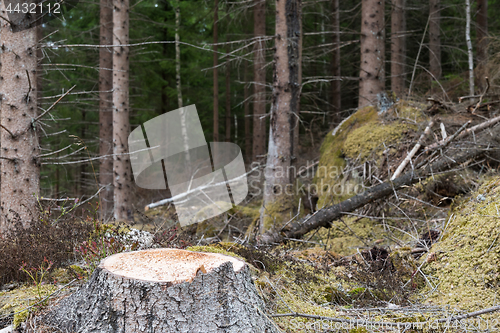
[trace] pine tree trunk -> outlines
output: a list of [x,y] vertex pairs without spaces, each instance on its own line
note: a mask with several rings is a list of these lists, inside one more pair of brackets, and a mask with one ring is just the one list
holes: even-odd
[[113,0],[114,9],[113,12],[113,45],[122,45],[114,47],[113,58],[113,143],[114,161],[113,165],[114,173],[114,217],[118,220],[122,220],[129,219],[131,215],[131,174],[132,176],[128,146],[128,136],[130,131],[129,118],[129,47],[127,46],[129,42],[129,4],[128,0]]
[[[111,48],[99,48],[99,55],[100,66],[99,73],[99,121],[100,125],[99,140],[99,153],[101,157],[99,171],[99,182],[100,186],[105,186],[100,195],[100,213],[102,221],[110,218],[113,210],[113,157],[111,156],[113,153],[113,118],[112,105],[113,96],[112,92],[113,86],[113,67],[112,63],[113,57],[113,53]],[[113,9],[111,0],[100,0],[100,45],[113,45]]]
[[255,0],[254,11],[254,38],[259,38],[255,45],[254,52],[254,82],[253,125],[253,161],[263,160],[262,159],[266,152],[266,117],[263,116],[266,112],[266,91],[265,87],[266,83],[266,75],[265,66],[266,62],[265,57],[265,41],[264,41],[266,25],[265,24],[265,0]]
[[252,133],[251,128],[252,124],[252,120],[250,112],[249,94],[248,77],[248,73],[249,69],[248,62],[245,61],[244,74],[244,111],[245,119],[244,117],[245,135],[245,159],[247,164],[250,164],[252,160]]
[[384,57],[385,52],[384,7],[384,1],[372,0],[362,0],[362,7],[361,42],[360,44],[361,54],[359,96],[358,106],[361,107],[368,105],[376,105],[377,101],[377,95],[384,91],[385,82]]
[[429,4],[430,8],[429,29],[429,70],[435,80],[440,79],[442,71],[441,66],[441,52],[440,29],[440,0],[430,0]]
[[179,37],[180,23],[180,0],[178,0],[176,4],[175,15],[175,22],[176,26],[175,35],[175,42],[176,64],[176,84],[178,100],[178,107],[181,108],[183,107],[182,91],[181,84],[181,75],[180,68],[181,70],[180,57],[180,41]]
[[226,122],[226,130],[225,141],[230,143],[231,139],[231,114],[230,81],[230,74],[231,64],[229,61],[229,55],[230,49],[229,45],[229,41],[227,38],[226,51],[227,57],[226,62],[227,60],[225,71],[225,83],[226,89],[225,93],[226,105],[225,110],[226,108],[226,116],[225,114]]
[[29,226],[30,222],[38,218],[39,208],[37,204],[40,182],[39,140],[37,130],[37,124],[31,121],[37,117],[37,84],[37,27],[12,32],[10,24],[2,20],[1,33],[2,51],[0,55],[1,68],[0,73],[0,95],[2,96],[0,118],[0,124],[5,128],[0,128],[2,149],[0,151],[2,177],[0,187],[0,231],[9,229],[12,222],[19,217],[25,227]]
[[295,206],[293,190],[294,172],[292,168],[294,147],[294,129],[300,96],[300,89],[299,78],[300,74],[299,47],[300,16],[301,10],[301,0],[276,0],[275,60],[274,69],[273,98],[271,112],[268,155],[265,171],[264,199],[261,211],[260,230],[261,234],[275,227],[279,230],[281,224],[290,218]]
[[406,23],[405,12],[406,0],[392,0],[391,31],[391,89],[398,96],[402,96],[405,92],[405,71],[406,49],[406,40],[405,36],[406,32]]
[[273,333],[278,331],[270,319],[266,318],[263,302],[260,298],[250,276],[248,266],[240,260],[219,254],[194,252],[174,249],[157,249],[116,254],[105,259],[95,271],[86,285],[51,309],[48,313],[34,320],[37,328],[56,326],[60,331],[80,333],[110,333],[121,332],[125,333],[154,332],[159,333],[180,332],[219,333],[264,332]]
[[217,44],[218,42],[218,7],[219,1],[215,0],[214,7],[214,14],[213,37],[213,68],[213,105],[213,142],[219,142],[219,104],[218,97],[219,93],[218,84],[218,48]]
[[341,106],[341,83],[340,78],[341,74],[340,53],[340,0],[332,0],[332,11],[333,39],[332,65],[332,74],[333,78],[331,82],[331,99],[332,113],[331,120],[333,127],[340,122],[342,118],[340,114]]

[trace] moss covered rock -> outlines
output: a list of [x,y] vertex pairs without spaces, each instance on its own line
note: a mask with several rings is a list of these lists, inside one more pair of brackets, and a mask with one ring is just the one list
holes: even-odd
[[362,191],[363,187],[363,178],[354,171],[347,178],[344,172],[348,159],[361,166],[368,159],[380,159],[383,153],[388,147],[397,143],[409,132],[417,129],[419,123],[425,120],[425,116],[422,112],[420,106],[413,106],[401,100],[388,112],[380,115],[375,107],[369,106],[360,109],[345,120],[335,129],[327,134],[321,147],[319,164],[314,181],[319,199],[316,207],[321,208],[344,200]]
[[428,263],[423,268],[424,273],[434,278],[429,281],[435,285],[435,290],[430,295],[429,302],[442,305],[448,305],[469,310],[474,310],[491,306],[498,304],[500,288],[500,212],[500,178],[496,178],[484,184],[470,197],[464,200],[455,207],[451,213],[441,241],[433,245],[430,255],[425,258]]

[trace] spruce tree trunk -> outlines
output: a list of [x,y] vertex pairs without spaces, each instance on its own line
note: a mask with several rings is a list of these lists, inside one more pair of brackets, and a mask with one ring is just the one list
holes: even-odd
[[368,105],[376,105],[377,101],[377,94],[384,91],[385,84],[384,55],[385,54],[384,1],[372,0],[362,0],[362,15],[360,46],[361,54],[359,96],[358,106],[361,107]]
[[333,127],[340,122],[342,118],[340,114],[341,106],[341,83],[340,78],[341,74],[340,51],[340,0],[332,0],[332,11],[333,39],[332,65],[332,74],[333,78],[331,82],[331,97],[332,113],[331,120]]
[[213,37],[213,68],[213,105],[213,142],[219,142],[219,104],[218,97],[219,93],[218,84],[218,48],[217,44],[218,42],[218,5],[219,1],[215,0],[214,7],[214,14]]
[[118,220],[130,219],[132,213],[131,208],[131,193],[132,189],[131,176],[132,175],[128,147],[128,136],[130,132],[129,117],[129,47],[127,46],[129,42],[129,4],[128,0],[113,0],[113,45],[122,45],[114,47],[113,58],[113,145],[114,159],[113,163],[114,175],[114,217]]
[[[99,120],[100,124],[99,143],[100,164],[99,173],[99,182],[100,186],[106,186],[101,193],[100,198],[100,214],[102,220],[106,220],[111,217],[113,209],[113,143],[113,96],[112,92],[113,86],[113,67],[112,63],[113,57],[113,52],[112,48],[99,48],[99,55],[100,65],[99,74]],[[100,0],[100,45],[113,45],[113,9],[111,0]]]
[[176,65],[176,83],[178,102],[178,107],[181,108],[183,107],[182,91],[181,80],[181,74],[180,69],[181,71],[180,54],[180,39],[179,35],[180,25],[180,0],[177,0],[175,12],[175,22],[176,26],[175,33],[175,43]]
[[248,79],[249,66],[247,61],[245,61],[244,74],[244,111],[245,119],[244,117],[245,135],[245,160],[247,164],[250,164],[252,160],[252,133],[251,128],[252,124],[252,120],[250,112],[249,94]]
[[263,155],[266,153],[266,117],[264,117],[266,110],[266,91],[265,87],[266,81],[266,75],[265,66],[266,62],[265,57],[265,41],[264,41],[266,25],[265,24],[265,0],[255,0],[254,11],[254,38],[259,38],[255,45],[254,52],[254,81],[253,85],[254,89],[253,116],[253,160],[255,161],[262,160]]
[[405,12],[406,0],[392,0],[391,31],[391,89],[398,96],[402,96],[405,92],[405,82],[406,78],[405,73],[406,47],[406,40],[405,36],[406,32],[406,23]]
[[299,40],[301,4],[301,0],[276,0],[275,60],[274,69],[273,98],[271,110],[269,141],[267,160],[265,171],[264,197],[260,221],[260,234],[264,233],[273,228],[280,230],[280,226],[291,218],[295,207],[295,198],[293,184],[295,175],[292,166],[295,162],[293,157],[294,149],[294,127],[296,123],[300,96],[300,86],[299,81],[300,77]]
[[266,317],[263,302],[260,298],[250,276],[248,267],[243,261],[219,254],[194,252],[174,249],[156,249],[142,251],[116,254],[103,260],[86,285],[51,309],[48,313],[35,319],[36,326],[40,328],[54,326],[65,332],[84,333],[138,333],[142,332],[157,333],[181,332],[218,333],[264,332],[273,333],[278,331],[271,320]]
[[230,76],[231,64],[229,61],[229,54],[230,50],[229,43],[229,38],[227,38],[226,51],[227,57],[226,62],[227,60],[225,71],[225,87],[226,85],[225,97],[226,107],[225,105],[226,113],[225,117],[226,119],[226,126],[225,141],[230,143],[231,139],[231,121],[232,123],[231,114],[231,109],[230,86]]
[[476,33],[476,38],[477,40],[476,45],[477,79],[478,87],[482,92],[484,89],[484,77],[489,75],[485,72],[485,66],[488,59],[488,14],[488,0],[477,0]]
[[430,0],[429,5],[430,9],[429,28],[429,70],[435,80],[440,79],[442,71],[441,66],[441,52],[440,29],[440,0]]
[[[0,128],[2,149],[0,151],[2,177],[0,187],[0,231],[9,229],[12,222],[19,217],[24,227],[28,227],[30,222],[38,218],[39,208],[37,204],[40,182],[40,162],[38,157],[40,150],[36,123],[31,122],[37,117],[37,88],[38,84],[37,73],[37,27],[26,29],[13,33],[10,24],[2,19],[1,34],[2,51],[0,55],[0,77],[0,91],[1,99],[0,124],[5,128]],[[4,8],[3,3],[0,7]]]

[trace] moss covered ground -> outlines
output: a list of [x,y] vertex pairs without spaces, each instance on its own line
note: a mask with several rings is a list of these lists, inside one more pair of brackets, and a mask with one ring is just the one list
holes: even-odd
[[431,249],[431,256],[426,256],[428,262],[422,269],[427,276],[431,285],[427,288],[428,298],[426,302],[469,310],[477,310],[498,304],[500,299],[500,178],[495,177],[481,186],[477,191],[457,204],[451,212],[440,242],[436,243]]
[[[421,109],[420,105],[413,105],[404,101],[400,101],[384,114],[379,114],[376,108],[371,106],[365,107],[354,113],[335,129],[328,133],[320,149],[320,160],[314,180],[317,190],[319,199],[317,204],[319,208],[342,201],[356,194],[358,188],[363,182],[355,173],[348,177],[344,170],[350,160],[361,166],[367,159],[379,160],[384,151],[400,142],[403,137],[408,136],[409,132],[415,131],[426,118]],[[395,154],[395,149],[391,152]]]

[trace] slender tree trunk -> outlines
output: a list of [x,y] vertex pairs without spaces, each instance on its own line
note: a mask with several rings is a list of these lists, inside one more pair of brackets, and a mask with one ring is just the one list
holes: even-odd
[[214,7],[214,14],[213,37],[213,44],[214,42],[213,51],[213,68],[214,66],[213,75],[213,122],[213,142],[219,142],[219,104],[218,97],[219,93],[218,84],[218,68],[217,70],[218,62],[218,45],[217,47],[218,39],[218,5],[219,1],[215,0]]
[[[100,124],[99,143],[100,164],[99,173],[99,180],[100,186],[105,186],[100,196],[100,216],[102,220],[107,220],[111,215],[113,208],[113,159],[111,155],[113,154],[113,119],[112,104],[113,96],[112,92],[113,86],[113,64],[112,66],[113,54],[111,48],[99,48],[99,55],[100,66],[99,75],[99,120]],[[100,0],[100,45],[113,45],[113,9],[111,0]]]
[[[85,185],[86,179],[87,167],[86,163],[81,163],[79,167],[79,191],[78,196],[80,197],[84,195],[85,195]],[[86,116],[86,111],[82,109],[81,113],[82,119],[82,123],[80,129],[80,138],[85,141],[87,131]]]
[[226,130],[225,141],[230,143],[231,139],[231,121],[232,123],[231,115],[230,82],[230,67],[231,65],[229,61],[229,54],[230,50],[229,43],[229,39],[227,39],[226,50],[227,58],[227,62],[225,70],[225,81],[226,89],[225,94],[226,104],[225,109],[226,107],[226,116],[225,114],[226,122]]
[[484,76],[488,76],[487,75],[484,68],[488,60],[488,14],[488,0],[477,0],[477,15],[476,20],[477,24],[476,29],[476,36],[477,40],[476,47],[477,75],[477,79],[478,86],[482,91],[484,88]]
[[[1,33],[2,51],[0,55],[1,66],[0,71],[0,93],[2,97],[0,116],[0,124],[5,128],[0,128],[2,149],[0,151],[2,178],[0,186],[0,231],[5,231],[9,229],[18,216],[24,227],[28,227],[30,222],[38,218],[39,212],[37,201],[39,194],[40,179],[39,142],[36,123],[31,122],[37,115],[37,84],[37,27],[26,29],[13,33],[10,24],[2,20]],[[0,7],[4,8],[3,3]]]
[[[166,68],[162,68],[161,73],[163,84],[162,83],[161,99],[162,103],[160,109],[160,114],[163,114],[171,110],[170,105],[170,99],[168,95],[168,88],[170,85],[170,78],[171,76]],[[170,44],[163,44],[162,53],[163,56],[166,60],[169,56],[169,52]],[[162,30],[163,40],[168,40],[168,28],[163,28]],[[163,8],[165,12],[171,9],[166,1]]]
[[245,119],[244,117],[245,133],[245,157],[246,163],[250,164],[252,160],[252,130],[251,132],[252,121],[250,112],[249,93],[249,87],[248,82],[249,74],[248,76],[249,67],[248,62],[245,62],[244,73],[244,111]]
[[441,8],[440,4],[440,0],[430,0],[429,4],[430,8],[429,27],[429,70],[433,77],[433,79],[440,79],[442,71],[441,66],[441,51],[440,28],[440,12]]
[[271,112],[268,155],[265,171],[264,197],[263,206],[261,210],[260,229],[261,234],[273,228],[278,228],[291,217],[295,205],[293,189],[294,173],[292,169],[293,161],[294,126],[300,98],[300,89],[299,80],[300,74],[299,47],[299,37],[297,33],[300,29],[301,0],[276,0],[276,7],[275,55],[274,70],[273,97]]
[[255,0],[254,11],[254,38],[259,38],[259,41],[255,43],[254,56],[254,84],[253,125],[253,160],[256,161],[263,158],[262,157],[266,152],[266,120],[264,116],[266,109],[266,93],[265,84],[266,86],[265,59],[265,42],[263,38],[265,37],[265,0]]
[[405,70],[406,48],[406,40],[405,36],[406,32],[406,23],[405,12],[406,0],[392,0],[391,31],[391,89],[398,96],[402,96],[405,91]]
[[[298,76],[297,83],[299,91],[298,92],[298,96],[292,121],[293,132],[293,137],[292,164],[296,164],[298,157],[300,153],[300,143],[299,139],[300,135],[300,97],[302,81],[302,48],[303,42],[302,15],[302,9],[299,5],[298,11],[297,15],[299,20],[298,25],[299,25],[298,48],[298,52],[299,56],[298,61]],[[292,176],[294,180],[296,175],[295,172]],[[291,170],[296,170],[292,168]]]
[[470,32],[471,30],[471,11],[470,0],[465,0],[466,6],[466,39],[468,55],[469,75],[469,93],[470,95],[474,95],[474,71],[473,52]]
[[180,68],[181,70],[180,57],[180,41],[179,37],[180,21],[180,1],[178,0],[176,4],[175,15],[175,22],[176,26],[175,35],[175,41],[176,63],[176,84],[178,100],[178,107],[181,108],[183,107],[182,91],[181,86],[181,75]]
[[113,143],[114,161],[113,165],[114,171],[114,217],[118,220],[123,220],[131,217],[131,189],[132,191],[130,157],[128,153],[128,136],[130,131],[129,116],[129,47],[124,45],[129,44],[129,4],[128,0],[113,0],[114,9],[113,12],[113,45],[122,45],[114,47],[113,58]]
[[340,113],[341,107],[341,83],[340,78],[341,74],[340,41],[340,0],[332,0],[332,11],[333,39],[333,45],[334,49],[332,53],[332,73],[333,79],[331,82],[331,99],[332,113],[331,120],[333,127],[341,121],[341,117]]
[[358,104],[360,108],[367,105],[375,105],[377,102],[377,95],[383,91],[385,86],[384,53],[385,55],[384,5],[384,1],[372,0],[362,0],[362,12],[361,41],[360,45],[361,55],[359,93],[359,99]]

